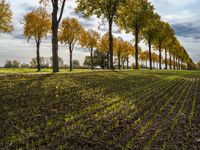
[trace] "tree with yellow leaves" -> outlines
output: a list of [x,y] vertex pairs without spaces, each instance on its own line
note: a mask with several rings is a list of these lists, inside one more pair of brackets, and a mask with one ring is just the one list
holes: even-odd
[[107,57],[107,69],[111,68],[110,67],[109,60],[109,44],[108,40],[109,38],[109,34],[107,33],[103,35],[100,39],[98,43],[98,51],[99,49],[102,53],[106,53]]
[[171,30],[170,25],[166,22],[164,22],[160,20],[160,22],[159,20],[156,26],[159,30],[158,30],[156,38],[154,42],[154,46],[157,50],[158,48],[159,54],[159,69],[162,69],[162,50],[164,47],[164,43],[167,39],[169,32],[171,32]]
[[[129,67],[129,57],[135,54],[135,49],[133,45],[129,42],[125,41],[123,44],[123,47],[124,51],[123,49],[121,56],[123,61],[125,62],[126,60],[127,66],[127,70]],[[124,69],[124,64],[123,67]]]
[[155,64],[157,64],[157,69],[158,69],[159,55],[158,55],[154,52],[153,51],[152,56],[153,67],[156,68]]
[[24,17],[24,35],[28,40],[28,41],[33,37],[36,43],[36,47],[37,49],[36,53],[37,57],[37,66],[39,72],[41,70],[40,61],[40,47],[41,41],[43,37],[47,36],[47,34],[51,29],[51,20],[49,15],[45,9],[41,8],[38,9],[26,14]]
[[86,32],[86,31],[82,33],[80,37],[80,41],[79,41],[81,46],[89,49],[91,57],[91,67],[92,71],[94,69],[93,56],[93,52],[94,48],[97,48],[97,44],[100,37],[99,33],[91,29],[90,30]]
[[70,57],[70,70],[71,72],[73,67],[72,64],[72,55],[75,44],[80,40],[81,34],[85,33],[83,28],[80,24],[77,19],[73,18],[67,18],[63,20],[60,27],[59,36],[59,40],[60,42],[65,44],[68,45],[69,49]]
[[149,18],[151,17],[154,12],[154,8],[148,0],[128,0],[126,4],[119,8],[118,15],[117,24],[119,25],[120,29],[124,29],[127,33],[132,33],[135,37],[135,61],[136,65],[135,68],[138,69],[139,69],[138,60],[139,53],[139,49],[138,42],[139,44],[141,34],[143,29],[147,26]]
[[125,3],[126,0],[76,0],[77,4],[78,4],[76,10],[80,12],[85,16],[83,17],[88,17],[94,15],[95,15],[99,18],[102,18],[107,20],[108,24],[108,43],[109,57],[110,65],[109,63],[110,69],[114,69],[113,60],[113,38],[112,31],[113,23],[116,19],[118,15],[117,16],[117,12],[120,6]]
[[[147,51],[143,51],[145,52],[141,52],[140,55],[140,60],[143,62],[145,62],[145,65],[147,69],[147,62],[149,58],[149,52]],[[144,65],[144,64],[143,63],[143,65]]]
[[13,26],[11,25],[12,17],[12,13],[10,7],[10,5],[8,3],[7,4],[5,0],[0,0],[0,32],[11,32],[13,30]]
[[119,38],[114,38],[113,42],[114,44],[114,54],[117,56],[118,60],[118,69],[121,69],[121,55],[124,49],[123,45],[124,47],[124,42],[121,37],[117,37]]
[[151,57],[152,49],[152,44],[153,42],[156,38],[158,30],[161,30],[155,25],[157,25],[160,19],[160,16],[156,13],[151,15],[153,16],[151,17],[149,17],[148,21],[148,25],[146,26],[142,32],[142,37],[143,35],[144,41],[148,44],[149,50],[149,64],[150,70],[154,69],[152,67],[152,55]]

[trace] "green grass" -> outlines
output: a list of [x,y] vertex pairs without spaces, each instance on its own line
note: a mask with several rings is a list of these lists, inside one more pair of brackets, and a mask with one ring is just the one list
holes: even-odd
[[[38,73],[37,69],[27,68],[0,68],[0,74],[11,74],[28,73],[37,74],[52,73],[52,69],[41,69],[40,73],[39,71]],[[92,70],[86,69],[75,69],[71,72],[73,72],[77,73],[78,72],[87,72]],[[70,73],[69,69],[60,69],[60,73]]]
[[[26,73],[35,74],[42,74],[47,73],[45,74],[52,73],[52,69],[41,69],[40,73],[39,71],[38,73],[37,69],[33,68],[0,68],[0,74],[20,74],[24,73],[28,74]],[[181,70],[183,71],[177,70],[179,71],[175,70],[151,70],[153,71],[145,70],[140,70],[139,72],[145,72],[153,74],[163,74],[167,75],[167,74],[169,75],[182,73],[185,74],[190,74],[192,72],[200,72],[198,71],[189,71]],[[92,72],[92,70],[90,69],[74,69],[71,73],[75,73],[88,72]],[[69,69],[60,69],[60,73],[70,73],[70,72]],[[116,69],[115,71],[120,71],[124,72],[127,71],[131,71],[126,69],[124,70],[120,70]],[[100,70],[93,70],[96,71],[106,71],[104,70],[98,69]],[[138,71],[135,70],[134,72],[138,72]]]
[[[174,136],[176,133],[181,135],[182,131],[187,131],[188,126],[191,128],[190,133],[191,137],[196,134],[192,129],[193,126],[198,126],[198,115],[199,99],[198,95],[200,87],[199,80],[199,71],[176,71],[156,70],[152,71],[144,70],[137,71],[133,70],[100,71],[80,70],[74,70],[72,74],[67,70],[61,70],[61,73],[53,74],[51,68],[39,73],[32,69],[0,69],[0,103],[0,118],[1,122],[0,127],[0,147],[4,149],[66,149],[151,149],[156,149],[160,148],[171,149],[178,149],[183,147],[199,149],[198,143],[190,143],[186,133],[183,139],[187,139],[187,143],[183,140],[176,142],[180,136]],[[180,121],[188,120],[188,118],[192,118],[182,126]]]

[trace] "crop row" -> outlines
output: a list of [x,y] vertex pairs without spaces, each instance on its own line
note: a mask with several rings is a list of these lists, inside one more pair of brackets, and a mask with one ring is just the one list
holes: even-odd
[[160,148],[167,149],[169,148],[174,149],[180,148],[187,149],[192,145],[194,149],[198,148],[199,140],[199,104],[198,99],[200,95],[199,73],[187,73],[179,74],[175,73],[149,72],[136,72],[134,75],[129,72],[92,72],[94,73],[72,74],[64,74],[25,76],[10,76],[1,77],[0,92],[0,96],[2,97],[0,109],[1,113],[0,118],[3,122],[1,125],[0,146],[5,149],[82,149],[156,149]]

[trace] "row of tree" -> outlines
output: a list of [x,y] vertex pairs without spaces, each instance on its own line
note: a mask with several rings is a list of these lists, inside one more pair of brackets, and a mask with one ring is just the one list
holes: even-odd
[[[94,51],[93,60],[93,66],[97,68],[99,68],[99,67],[103,69],[108,68],[109,65],[108,60],[106,53],[103,52],[98,50],[96,50]],[[37,58],[32,58],[32,59],[29,64],[23,63],[21,65],[20,61],[16,60],[6,60],[4,66],[4,68],[37,68]],[[84,61],[83,66],[81,66],[78,60],[74,59],[72,62],[73,69],[74,68],[80,68],[78,69],[85,68],[90,68],[91,66],[91,56],[86,56]],[[148,52],[146,51],[140,53],[140,63],[141,61],[140,67],[146,69],[150,67],[147,65],[148,59]],[[41,68],[52,68],[52,57],[50,58],[40,57]],[[117,63],[116,62],[118,62],[118,67],[121,69],[121,68],[126,69],[124,68],[129,69],[134,67],[134,65],[133,63],[130,67],[128,61],[123,56],[121,60],[121,64],[119,67],[119,63],[118,59],[115,59],[115,67]],[[152,56],[153,68],[158,69],[159,69],[159,55],[155,54],[157,53],[152,53]],[[172,63],[174,69],[186,69],[186,67],[185,65],[181,65],[181,66],[175,62]],[[59,67],[62,68],[69,68],[69,66],[65,64],[64,63],[63,59],[59,57]],[[187,69],[196,69],[200,70],[200,62],[199,62],[191,68],[190,67]],[[170,61],[168,58],[167,63],[168,61],[168,66],[173,67],[171,66],[170,65]],[[162,64],[165,64],[165,61],[162,57]]]
[[[4,66],[4,68],[38,68],[37,58],[32,58],[29,64],[24,63],[22,64],[21,65],[20,61],[16,60],[6,60]],[[43,68],[51,68],[52,66],[52,57],[48,58],[42,57],[40,57],[40,67]],[[63,59],[60,57],[58,58],[59,62],[59,67],[62,68],[69,68],[69,66],[65,64],[64,63]],[[72,62],[73,69],[74,68],[80,68],[80,64],[78,60],[74,59]]]
[[[161,20],[159,15],[155,11],[153,5],[147,0],[103,0],[99,1],[83,0],[76,0],[77,4],[76,12],[82,13],[84,17],[88,18],[92,15],[95,15],[100,18],[108,20],[108,33],[102,37],[95,31],[91,29],[86,32],[76,18],[68,18],[62,19],[63,12],[66,4],[66,0],[40,0],[40,3],[44,6],[51,4],[52,8],[52,15],[51,17],[43,7],[28,13],[24,17],[24,35],[29,40],[32,36],[35,40],[37,49],[37,57],[38,71],[40,71],[40,57],[39,50],[41,41],[52,29],[52,48],[53,68],[53,72],[59,72],[58,53],[58,42],[60,42],[67,45],[70,53],[70,70],[72,70],[72,55],[74,47],[77,43],[84,48],[88,48],[90,52],[91,65],[91,69],[94,69],[93,60],[93,52],[95,48],[107,54],[108,69],[114,69],[114,55],[116,55],[118,59],[118,65],[120,70],[121,59],[128,62],[130,56],[134,55],[135,61],[135,69],[139,69],[139,56],[140,52],[139,43],[142,40],[146,42],[149,48],[148,52],[148,56],[150,69],[153,69],[152,62],[152,47],[159,51],[159,68],[162,69],[162,51],[165,51],[165,69],[168,69],[168,63],[170,63],[170,70],[172,65],[178,64],[180,66],[184,65],[193,66],[194,63],[176,37],[174,31],[169,24]],[[112,31],[113,23],[117,24],[120,30],[123,30],[134,35],[134,44],[124,41],[120,38],[113,37]],[[10,24],[11,12],[9,9],[9,5],[5,3],[5,0],[1,0],[2,7],[6,7],[4,13],[7,15],[2,15],[6,22],[1,30],[4,32],[8,32],[12,30],[12,26]]]

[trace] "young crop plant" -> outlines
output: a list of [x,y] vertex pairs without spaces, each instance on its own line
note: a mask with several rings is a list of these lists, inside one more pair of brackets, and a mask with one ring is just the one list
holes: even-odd
[[180,148],[187,149],[198,148],[199,108],[198,102],[199,92],[199,72],[182,71],[180,75],[179,71],[150,71],[144,70],[142,71],[106,71],[84,72],[65,73],[53,74],[19,74],[0,76],[0,98],[1,96],[0,114],[1,126],[0,145],[1,149],[159,149],[163,147],[166,149]]
[[[141,115],[141,119],[140,117],[139,121],[135,122],[133,126],[131,127],[133,127],[138,124],[140,124],[142,125],[138,125],[138,126],[142,126],[136,134],[133,138],[131,138],[125,147],[128,146],[126,147],[130,147],[131,145],[133,146],[135,142],[135,140],[145,132],[145,129],[148,129],[154,121],[155,119],[160,113],[161,112],[163,111],[163,107],[164,109],[172,99],[173,97],[172,95],[171,98],[170,98],[166,101],[165,102],[160,109],[159,112],[155,113],[153,117],[145,124],[144,125],[143,127],[142,124],[141,120],[147,120],[144,118],[149,117],[147,116],[151,113],[148,111],[146,111],[142,117]],[[152,110],[157,110],[156,109],[158,106],[161,100],[163,101],[165,96],[167,98],[168,95],[165,95],[162,99],[158,100],[156,104],[154,104],[152,109],[151,109],[153,113],[154,111]],[[183,83],[180,83],[178,84],[173,88],[175,89],[177,87]],[[180,91],[180,86],[179,89]]]
[[[167,115],[164,120],[163,120],[161,125],[157,128],[156,132],[153,134],[145,147],[145,148],[149,148],[154,140],[155,140],[156,137],[159,136],[159,132],[163,131],[161,129],[164,127],[168,120],[170,115],[173,115],[174,111],[178,104],[178,103],[181,99],[183,97],[184,91],[186,91],[187,88],[191,88],[192,84],[189,83],[191,82],[187,82],[185,83],[186,85],[181,95],[179,95],[179,96],[175,102],[174,105],[172,105],[170,110],[167,114]],[[176,117],[175,115],[175,117],[174,120]],[[188,81],[187,79],[186,81]]]

